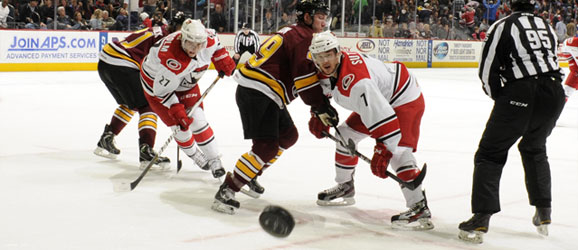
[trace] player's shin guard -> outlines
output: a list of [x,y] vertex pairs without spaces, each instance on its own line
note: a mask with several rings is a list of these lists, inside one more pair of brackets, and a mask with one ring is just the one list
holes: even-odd
[[256,155],[252,151],[242,155],[236,163],[234,172],[236,176],[240,177],[243,184],[247,184],[248,188],[241,189],[241,192],[253,198],[257,198],[264,192],[264,188],[256,181],[257,174],[261,172],[264,165],[263,161]]
[[149,146],[154,147],[157,127],[157,116],[154,112],[150,111],[150,107],[147,106],[147,108],[139,109],[139,114],[140,114],[138,126],[139,134],[139,145],[146,144],[151,145]]
[[225,175],[225,171],[222,165],[218,152],[218,146],[214,136],[214,132],[207,122],[204,119],[203,115],[203,120],[197,121],[192,126],[193,132],[193,136],[197,142],[198,146],[206,156],[208,160],[207,168],[205,170],[210,170],[214,178],[218,178]]
[[246,187],[241,188],[241,192],[253,198],[258,198],[264,193],[265,189],[257,180],[257,178],[281,156],[284,151],[284,149],[283,148],[279,148],[277,155],[272,159],[267,162],[257,174],[257,176],[247,183]]

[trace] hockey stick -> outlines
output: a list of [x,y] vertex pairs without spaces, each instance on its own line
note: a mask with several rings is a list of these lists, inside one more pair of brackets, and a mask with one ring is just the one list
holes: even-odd
[[182,161],[180,159],[180,149],[181,148],[177,147],[177,171],[175,172],[179,173],[179,172],[182,167]]
[[[156,154],[154,158],[153,158],[142,172],[138,178],[130,183],[122,182],[118,183],[118,185],[115,185],[114,190],[122,192],[131,191],[138,185],[152,166],[157,160],[159,156],[167,147],[174,138],[176,134],[177,130],[174,130],[170,137],[166,141],[164,144]],[[205,91],[199,99],[189,111],[187,115],[190,117],[195,109],[200,105],[210,91],[216,84],[220,78],[219,75]]]
[[[341,138],[341,140],[332,135],[327,132],[323,131],[323,135],[340,144],[344,147],[348,149],[351,153],[357,156],[369,164],[371,164],[371,159],[362,154],[355,149],[355,144],[352,139],[349,139],[348,144],[346,145],[342,136],[338,129],[335,126],[334,128]],[[403,186],[411,190],[415,190],[422,183],[426,173],[427,169],[427,164],[424,165],[420,173],[413,181],[409,182],[405,182],[395,175],[388,171],[386,171],[386,176],[390,177]]]

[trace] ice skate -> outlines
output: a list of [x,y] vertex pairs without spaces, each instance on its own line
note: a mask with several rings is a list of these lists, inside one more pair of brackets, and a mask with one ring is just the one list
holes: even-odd
[[[139,158],[140,164],[139,168],[142,170],[143,169],[153,160],[156,154],[153,149],[152,147],[145,143],[140,144],[140,154]],[[160,170],[166,170],[170,169],[170,159],[159,155],[155,162],[153,166],[158,166],[159,171]]]
[[479,244],[483,243],[483,235],[488,232],[489,226],[489,222],[491,214],[476,213],[467,221],[460,223],[459,226],[460,231],[458,237],[460,239],[467,242]]
[[549,235],[548,226],[551,222],[551,208],[542,208],[536,207],[536,211],[532,221],[535,226],[537,227],[537,231],[540,235],[547,236]]
[[240,204],[235,198],[235,193],[228,185],[225,181],[220,187],[218,191],[215,195],[215,199],[213,203],[211,208],[216,211],[223,213],[231,214],[231,215],[235,213],[236,209],[240,208]]
[[265,189],[257,182],[257,177],[255,177],[248,183],[247,183],[246,187],[243,187],[240,191],[244,194],[256,199],[257,198],[259,198],[261,194],[263,194]]
[[355,195],[354,181],[352,180],[344,183],[340,183],[335,186],[331,188],[318,193],[317,205],[322,206],[346,206],[355,204],[354,194]]
[[192,156],[190,156],[197,166],[198,166],[203,170],[209,170],[210,168],[208,158],[207,160],[206,155],[200,150],[198,148]]
[[392,228],[396,229],[409,230],[429,230],[435,228],[431,220],[431,213],[427,205],[427,200],[424,193],[424,199],[416,203],[410,207],[410,209],[397,215],[392,216],[391,220]]
[[207,165],[208,165],[211,171],[214,178],[217,178],[221,177],[225,175],[225,171],[222,165],[221,159],[217,157],[208,161]]
[[115,136],[110,129],[109,124],[105,125],[105,129],[100,139],[97,144],[97,148],[94,150],[94,154],[107,158],[112,159],[116,159],[119,154],[120,154],[120,150],[115,146],[114,138]]

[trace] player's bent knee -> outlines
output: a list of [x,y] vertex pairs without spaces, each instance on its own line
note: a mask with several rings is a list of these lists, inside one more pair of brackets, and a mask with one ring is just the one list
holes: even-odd
[[397,176],[402,180],[406,182],[409,182],[414,180],[420,173],[421,172],[417,167],[413,166],[413,167],[403,170],[397,172]]
[[267,162],[274,158],[277,155],[279,147],[279,141],[276,139],[254,139],[253,141],[252,152],[258,156],[263,162]]
[[287,149],[294,145],[297,141],[298,137],[298,132],[295,126],[292,126],[292,127],[284,131],[280,134],[279,141],[279,146],[283,148],[283,149]]

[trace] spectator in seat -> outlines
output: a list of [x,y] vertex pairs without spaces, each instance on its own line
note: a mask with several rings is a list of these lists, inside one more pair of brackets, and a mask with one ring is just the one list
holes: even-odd
[[225,31],[225,27],[227,27],[227,21],[225,15],[223,11],[223,8],[221,4],[217,4],[216,3],[214,12],[211,13],[210,20],[210,28],[215,29],[218,33],[223,32]]
[[90,25],[89,24],[83,17],[81,13],[77,11],[76,13],[75,11],[74,17],[72,21],[72,25],[71,29],[78,30],[88,30],[90,29]]
[[102,21],[102,10],[100,9],[96,9],[93,14],[89,22],[92,29],[93,30],[103,30]]
[[102,28],[106,30],[110,29],[110,27],[112,27],[116,21],[109,15],[109,11],[105,10],[103,11],[102,12]]

